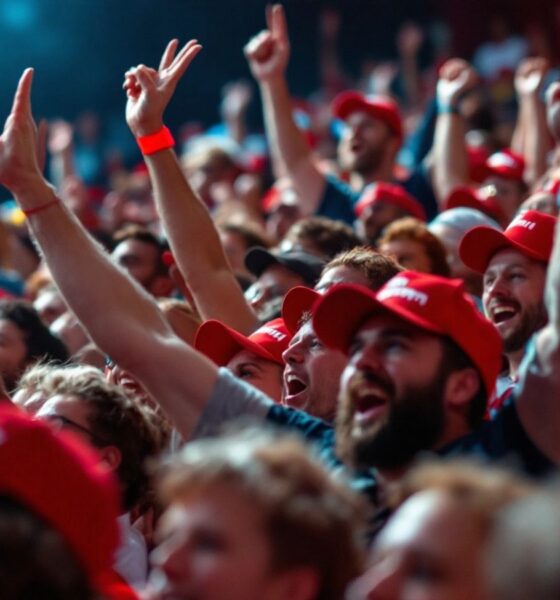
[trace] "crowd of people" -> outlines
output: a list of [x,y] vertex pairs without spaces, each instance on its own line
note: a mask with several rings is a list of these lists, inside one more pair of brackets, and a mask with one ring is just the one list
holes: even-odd
[[[0,245],[0,597],[4,599],[269,600],[452,600],[553,599],[560,595],[559,494],[556,481],[560,455],[560,237],[556,235],[560,195],[560,82],[550,82],[548,57],[530,55],[527,45],[507,36],[470,62],[449,56],[440,63],[435,81],[417,68],[423,30],[408,23],[399,34],[401,93],[397,99],[385,64],[349,91],[336,59],[337,14],[322,15],[324,89],[320,98],[296,103],[285,78],[291,52],[285,10],[278,4],[267,9],[266,26],[243,49],[262,101],[265,136],[250,131],[245,120],[251,87],[238,81],[225,87],[220,129],[184,134],[180,147],[165,124],[165,110],[203,45],[170,40],[157,68],[140,64],[124,73],[125,118],[144,160],[130,172],[115,160],[102,181],[89,181],[68,122],[36,123],[32,110],[33,68],[22,73],[0,140],[0,181],[15,199],[3,206]],[[516,64],[495,65],[512,55]]]

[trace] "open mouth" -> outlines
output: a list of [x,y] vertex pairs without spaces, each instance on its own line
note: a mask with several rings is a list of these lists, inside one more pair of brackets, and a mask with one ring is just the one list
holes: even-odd
[[374,421],[385,411],[389,401],[388,395],[378,388],[369,388],[359,392],[354,397],[354,404],[355,410],[354,417],[355,421],[361,424]]
[[308,387],[306,383],[296,376],[292,374],[288,374],[285,378],[285,382],[284,386],[285,390],[284,401],[290,406],[299,405],[298,400],[306,391]]
[[510,320],[516,316],[518,312],[518,306],[511,304],[500,304],[492,307],[490,312],[493,323],[497,325],[504,323]]

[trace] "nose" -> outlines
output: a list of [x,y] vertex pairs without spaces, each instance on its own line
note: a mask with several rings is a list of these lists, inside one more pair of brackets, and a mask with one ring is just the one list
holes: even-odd
[[303,362],[304,357],[304,353],[303,344],[299,341],[292,339],[287,349],[282,353],[282,357],[283,361],[287,364],[294,363],[299,363]]
[[504,277],[499,275],[489,282],[484,282],[484,294],[490,297],[503,296],[509,296],[509,288]]

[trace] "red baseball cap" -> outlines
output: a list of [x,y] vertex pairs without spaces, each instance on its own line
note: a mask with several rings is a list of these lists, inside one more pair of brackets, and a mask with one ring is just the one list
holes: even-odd
[[354,208],[355,214],[359,217],[365,208],[379,202],[383,202],[397,206],[408,212],[412,216],[422,221],[426,222],[426,214],[422,204],[411,195],[401,186],[382,182],[378,182],[367,186],[361,195],[359,200]]
[[114,552],[119,542],[119,531],[116,519],[120,511],[118,486],[112,475],[101,463],[99,456],[73,436],[62,432],[56,433],[45,423],[32,419],[27,415],[10,407],[0,407],[0,493],[6,494],[19,501],[41,517],[63,536],[90,578],[92,583],[98,586],[102,577],[111,568]]
[[464,235],[459,246],[459,255],[464,264],[472,270],[479,273],[484,273],[492,256],[499,250],[503,248],[513,248],[529,258],[539,261],[548,262],[552,251],[556,221],[556,217],[536,211],[525,211],[516,217],[509,225],[503,233],[495,229],[485,226],[474,227]]
[[375,95],[366,96],[356,91],[348,91],[338,94],[334,99],[331,108],[332,112],[336,118],[344,120],[351,114],[358,111],[365,112],[387,124],[390,129],[397,135],[399,139],[403,139],[403,126],[399,108],[396,102],[391,98],[387,96]]
[[301,286],[296,286],[289,291],[284,298],[282,306],[282,316],[286,327],[292,336],[297,332],[301,324],[301,319],[306,312],[311,312],[313,306],[321,295],[313,289]]
[[525,161],[523,157],[509,149],[493,153],[488,158],[485,165],[486,171],[486,177],[496,176],[515,181],[523,181],[523,176],[525,168]]
[[219,366],[225,366],[238,353],[244,349],[264,359],[283,365],[282,354],[288,346],[292,336],[285,325],[283,319],[279,318],[268,322],[247,337],[217,320],[207,320],[199,328],[196,335],[194,344],[195,348],[208,357]]
[[451,338],[470,358],[476,366],[484,383],[488,396],[492,393],[502,362],[502,340],[494,325],[483,316],[469,296],[465,292],[463,282],[428,274],[406,271],[390,279],[376,294],[362,286],[343,284],[335,287],[319,300],[313,311],[313,323],[315,331],[320,340],[328,346],[347,353],[352,337],[366,319],[379,312],[386,311],[427,331]]
[[460,207],[474,208],[498,221],[506,217],[496,199],[495,189],[491,186],[484,186],[477,189],[461,186],[454,189],[448,197],[445,203],[445,209],[450,209]]

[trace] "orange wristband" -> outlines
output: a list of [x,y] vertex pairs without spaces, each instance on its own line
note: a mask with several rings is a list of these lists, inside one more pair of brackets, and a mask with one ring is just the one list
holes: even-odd
[[162,150],[174,147],[175,141],[171,133],[167,127],[163,126],[159,131],[149,135],[138,137],[137,142],[143,155],[150,155]]

